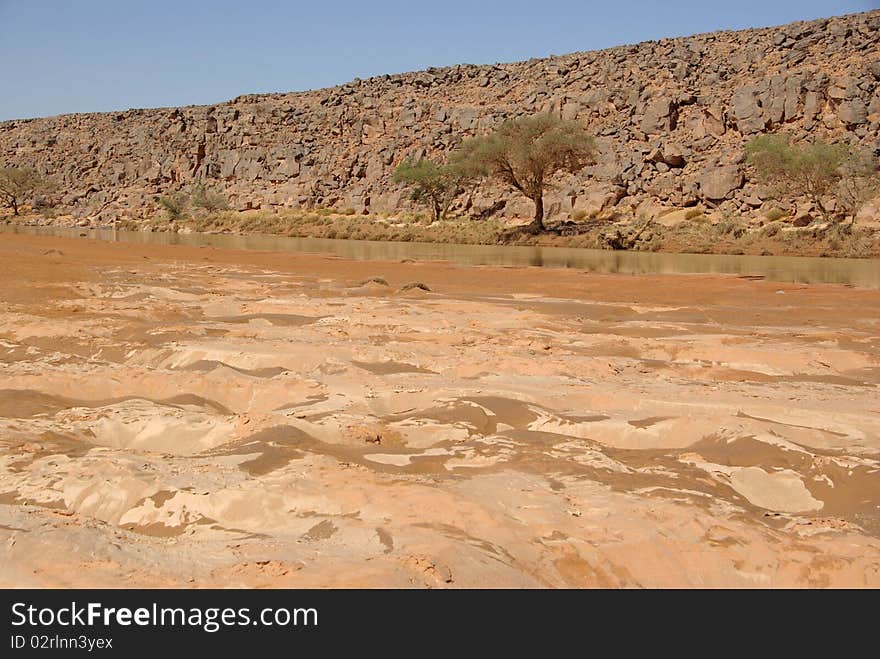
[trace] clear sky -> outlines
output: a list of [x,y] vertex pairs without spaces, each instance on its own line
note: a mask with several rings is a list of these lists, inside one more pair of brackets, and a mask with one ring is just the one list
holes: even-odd
[[506,62],[709,31],[771,25],[869,10],[880,6],[880,0],[664,0],[561,0],[433,0],[290,1],[88,0],[0,0],[0,120],[66,113],[221,102],[241,94],[313,89],[377,75],[453,64]]

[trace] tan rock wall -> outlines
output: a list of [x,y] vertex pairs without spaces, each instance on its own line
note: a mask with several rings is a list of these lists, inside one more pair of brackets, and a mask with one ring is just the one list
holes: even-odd
[[[356,81],[334,88],[299,93],[243,96],[219,105],[72,115],[0,123],[0,163],[35,167],[62,183],[64,207],[81,217],[147,216],[156,212],[155,196],[202,180],[225,189],[236,209],[321,205],[385,212],[408,208],[409,200],[390,180],[392,169],[406,156],[442,157],[464,137],[485,132],[508,116],[547,111],[584,122],[597,134],[603,151],[598,163],[557,184],[546,205],[551,216],[564,217],[575,208],[591,212],[614,205],[624,213],[647,201],[674,207],[703,202],[734,212],[759,212],[765,202],[743,167],[743,143],[758,132],[783,129],[799,138],[811,135],[845,140],[880,149],[880,10],[867,13],[765,29],[714,33],[494,66],[463,65]],[[509,197],[506,215],[528,213],[528,209],[506,190],[487,185],[474,200],[479,209]]]

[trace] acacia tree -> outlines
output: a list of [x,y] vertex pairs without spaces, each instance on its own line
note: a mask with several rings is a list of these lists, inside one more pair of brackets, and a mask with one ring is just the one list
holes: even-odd
[[51,183],[43,179],[36,170],[28,168],[13,168],[0,168],[0,200],[7,208],[12,208],[14,215],[19,215],[20,205],[27,199],[41,192],[49,192],[52,188]]
[[438,221],[444,219],[455,198],[461,193],[463,186],[475,177],[476,173],[461,164],[440,164],[424,159],[417,160],[405,159],[395,170],[392,177],[394,182],[404,184],[412,188],[411,199],[418,203],[426,203],[431,208],[433,220]]
[[594,138],[577,122],[561,119],[548,113],[504,121],[492,134],[464,141],[453,155],[452,162],[500,180],[533,201],[535,208],[534,218],[525,230],[535,233],[545,230],[543,196],[552,176],[561,171],[575,173],[593,161],[596,151]]
[[[746,145],[747,160],[754,168],[758,180],[772,186],[776,196],[807,197],[819,211],[826,222],[836,222],[850,215],[852,224],[862,205],[880,192],[880,176],[878,172],[876,159],[864,152],[842,143],[830,143],[819,140],[799,145],[791,144],[787,135],[775,134],[757,137]],[[827,202],[833,199],[835,203],[833,210]]]

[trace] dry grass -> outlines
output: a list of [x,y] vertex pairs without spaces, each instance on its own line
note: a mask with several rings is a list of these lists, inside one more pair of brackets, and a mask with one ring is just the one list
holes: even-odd
[[[353,215],[326,207],[308,210],[263,211],[200,213],[172,223],[163,215],[137,220],[118,220],[116,228],[122,230],[140,230],[147,224],[160,231],[186,229],[206,233],[257,234],[362,240],[487,245],[497,244],[583,248],[601,248],[600,234],[615,220],[609,217],[574,235],[558,235],[551,232],[535,235],[510,231],[510,226],[497,219],[475,221],[463,217],[433,223],[422,213]],[[776,221],[750,228],[743,217],[727,216],[713,224],[710,217],[694,212],[691,219],[670,227],[656,226],[648,230],[634,249],[644,251],[729,254],[759,254],[880,258],[880,231],[871,228],[840,226],[824,231],[812,227],[794,228],[783,222]],[[32,213],[19,218],[5,217],[6,222],[29,223],[45,218],[43,214]],[[626,231],[641,226],[641,222],[632,219]]]
[[[325,208],[307,212],[288,211],[276,213],[256,212],[225,212],[183,220],[179,225],[199,232],[272,234],[288,236],[387,241],[472,244],[498,244],[587,248],[601,248],[601,226],[579,234],[562,236],[551,233],[536,235],[511,233],[499,220],[477,221],[461,218],[432,223],[417,212],[396,217],[345,215]],[[730,217],[713,224],[702,212],[672,227],[654,227],[634,248],[641,251],[731,254],[764,254],[871,258],[880,256],[880,233],[857,227],[849,231],[845,230],[816,233],[811,229],[792,230],[784,223],[776,221],[755,229],[748,229],[742,217]],[[131,227],[121,223],[118,228],[138,229],[138,223],[131,222]],[[167,226],[167,219],[160,222]]]
[[638,245],[639,249],[653,251],[727,254],[829,256],[856,258],[870,258],[880,256],[880,232],[860,227],[837,226],[824,231],[808,228],[794,228],[784,223],[775,221],[756,229],[749,230],[741,218],[728,217],[714,225],[696,218],[652,234],[651,238]]
[[421,214],[413,214],[392,219],[351,213],[317,209],[313,211],[301,212],[290,211],[275,213],[253,212],[240,213],[234,212],[215,213],[202,217],[191,217],[181,221],[179,226],[202,232],[237,233],[258,233],[302,237],[386,241],[478,244],[495,244],[499,242],[499,235],[504,226],[496,220],[472,221],[468,219],[455,219],[432,223],[426,222]]
[[788,216],[790,214],[778,208],[775,207],[768,210],[765,216],[768,221],[772,222],[780,220]]

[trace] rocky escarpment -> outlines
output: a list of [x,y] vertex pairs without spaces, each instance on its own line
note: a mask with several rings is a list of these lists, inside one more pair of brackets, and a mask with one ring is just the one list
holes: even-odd
[[[705,34],[517,63],[488,66],[463,65],[356,81],[334,88],[299,93],[243,96],[219,105],[60,116],[0,123],[0,161],[8,166],[32,166],[61,182],[61,205],[75,216],[106,221],[120,216],[145,217],[156,213],[155,196],[202,180],[222,188],[238,210],[322,205],[368,212],[393,212],[410,204],[402,190],[390,181],[392,170],[406,156],[440,157],[465,137],[485,132],[508,116],[547,111],[584,122],[597,135],[602,152],[596,164],[558,183],[546,203],[549,218],[562,218],[576,210],[641,215],[659,207],[685,207],[700,203],[726,213],[760,215],[774,204],[750,178],[743,162],[743,142],[761,131],[785,129],[799,138],[811,135],[847,140],[876,150],[880,144],[880,11],[763,29]],[[500,188],[486,186],[472,201],[477,210],[498,206],[503,216],[529,215],[528,203]]]

